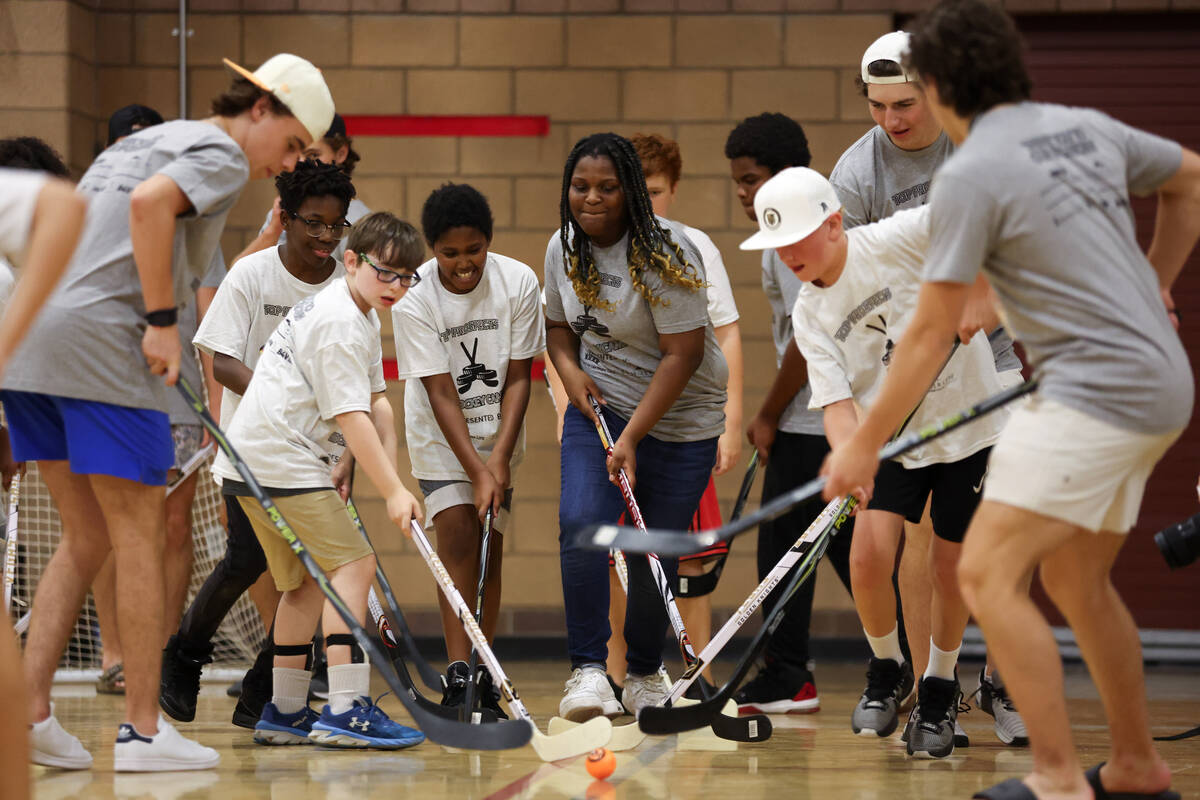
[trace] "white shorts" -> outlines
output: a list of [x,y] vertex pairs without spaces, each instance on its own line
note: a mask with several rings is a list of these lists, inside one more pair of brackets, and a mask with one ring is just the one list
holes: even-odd
[[1036,395],[1014,411],[992,451],[983,499],[1036,512],[1096,532],[1127,533],[1136,522],[1146,483],[1153,468],[1181,431],[1162,434],[1145,434],[1124,430],[1057,402]]

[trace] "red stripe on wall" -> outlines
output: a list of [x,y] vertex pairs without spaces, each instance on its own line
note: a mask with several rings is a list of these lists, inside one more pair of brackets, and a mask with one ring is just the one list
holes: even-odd
[[483,115],[479,116],[419,115],[345,115],[344,119],[350,136],[406,137],[415,136],[478,137],[544,137],[548,135],[550,124],[547,116],[525,115]]

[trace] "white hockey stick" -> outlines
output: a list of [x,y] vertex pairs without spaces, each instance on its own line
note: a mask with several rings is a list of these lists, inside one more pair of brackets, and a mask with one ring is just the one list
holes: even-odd
[[430,544],[419,524],[414,520],[411,525],[412,539],[472,642],[474,648],[489,671],[513,715],[528,722],[533,733],[530,742],[537,753],[544,761],[555,761],[585,754],[608,743],[612,734],[612,725],[606,717],[598,717],[562,733],[547,735],[541,733],[489,645],[470,608],[453,582],[444,565]]
[[3,595],[4,609],[7,614],[11,609],[13,586],[15,582],[19,512],[19,497],[21,476],[18,474],[13,477],[9,491],[9,504],[5,532],[5,538],[6,542],[3,565]]

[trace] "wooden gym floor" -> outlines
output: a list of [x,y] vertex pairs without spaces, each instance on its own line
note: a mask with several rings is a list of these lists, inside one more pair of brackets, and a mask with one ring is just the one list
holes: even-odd
[[[849,714],[862,688],[865,665],[826,663],[816,670],[822,706],[818,714],[773,717],[775,734],[767,743],[737,745],[701,731],[676,737],[649,737],[635,750],[617,754],[617,771],[605,782],[592,782],[580,758],[546,765],[529,748],[489,753],[452,752],[428,742],[402,752],[344,752],[305,747],[264,747],[253,744],[251,733],[228,724],[234,701],[224,695],[224,685],[205,683],[195,723],[177,725],[184,733],[222,752],[221,767],[208,772],[114,775],[111,768],[112,744],[121,708],[121,698],[93,694],[91,687],[62,685],[54,690],[58,718],[95,755],[96,768],[83,773],[34,768],[36,800],[75,798],[173,800],[279,800],[395,798],[498,800],[521,798],[717,798],[768,800],[819,798],[967,798],[977,790],[1030,769],[1029,749],[1005,747],[993,736],[989,717],[976,709],[959,717],[972,745],[941,761],[907,759],[898,732],[887,740],[860,739],[850,734]],[[1200,680],[1196,670],[1157,668],[1147,671],[1155,735],[1175,733],[1200,724]],[[1068,665],[1067,687],[1074,729],[1086,766],[1105,759],[1107,736],[1100,703],[1084,668]],[[564,663],[542,662],[510,663],[512,678],[543,729],[556,708],[566,674]],[[1186,797],[1200,796],[1200,738],[1160,744],[1174,772],[1174,788]],[[975,689],[978,665],[963,664],[963,691]],[[388,696],[381,704],[400,721],[407,721],[398,701]]]

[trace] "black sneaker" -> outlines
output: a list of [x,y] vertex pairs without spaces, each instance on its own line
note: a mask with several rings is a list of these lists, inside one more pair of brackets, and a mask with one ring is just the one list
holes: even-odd
[[961,694],[957,681],[925,676],[920,683],[918,700],[906,747],[908,755],[932,758],[943,758],[952,754],[955,748],[955,725]]
[[232,718],[232,723],[239,727],[254,729],[262,714],[264,706],[271,700],[273,687],[273,650],[268,646],[261,650],[253,666],[245,674],[240,682],[241,690]]
[[807,668],[786,664],[775,659],[768,658],[757,674],[738,691],[734,698],[738,705],[740,713],[811,713],[819,711],[820,705],[813,675]]
[[308,699],[311,701],[322,700],[328,701],[329,696],[328,667],[323,648],[316,655],[312,669],[312,677],[310,682]]
[[854,735],[885,737],[890,736],[897,726],[904,670],[902,665],[890,658],[871,657],[868,666],[866,687],[852,712],[851,723]]
[[447,673],[442,677],[443,689],[442,706],[453,707],[459,707],[464,705],[467,688],[470,678],[470,667],[465,661],[455,661],[448,666]]
[[163,711],[176,720],[187,723],[194,719],[202,669],[205,664],[211,663],[213,646],[209,644],[200,648],[190,647],[180,641],[177,635],[172,635],[163,651],[160,681],[160,705]]
[[[481,709],[492,712],[497,720],[505,720],[509,719],[501,705],[501,693],[495,685],[492,677],[487,667],[479,666],[477,674],[477,703]],[[488,717],[484,716],[485,721],[494,721]]]

